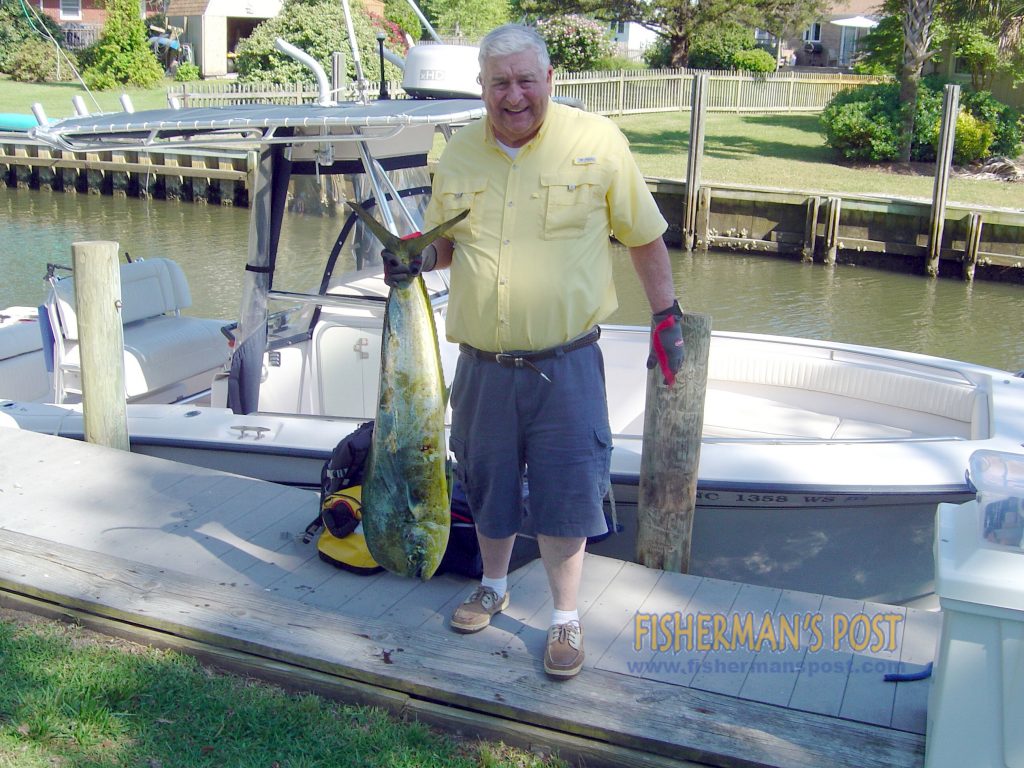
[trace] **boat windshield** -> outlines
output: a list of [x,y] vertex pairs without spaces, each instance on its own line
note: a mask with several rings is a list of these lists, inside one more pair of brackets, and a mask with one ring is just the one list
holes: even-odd
[[[269,300],[270,333],[272,337],[287,338],[310,331],[318,316],[321,303],[313,297],[327,297],[325,306],[344,307],[349,311],[372,315],[380,312],[388,291],[381,275],[381,243],[348,208],[347,201],[357,201],[380,218],[374,186],[364,173],[323,174],[292,174],[281,224]],[[425,164],[387,170],[386,195],[390,217],[399,233],[408,234],[421,230],[423,213],[429,198],[430,175]],[[444,281],[430,281],[428,286],[435,298],[447,291]]]

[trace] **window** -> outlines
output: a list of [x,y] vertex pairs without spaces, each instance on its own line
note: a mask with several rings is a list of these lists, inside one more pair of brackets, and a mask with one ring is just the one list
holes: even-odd
[[61,20],[80,20],[82,17],[82,7],[81,0],[60,0],[60,10],[59,15]]
[[803,40],[806,42],[820,42],[821,38],[821,23],[813,23],[803,32]]

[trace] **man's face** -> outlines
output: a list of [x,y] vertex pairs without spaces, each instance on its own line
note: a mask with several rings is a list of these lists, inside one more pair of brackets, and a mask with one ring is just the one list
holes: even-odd
[[487,110],[487,119],[497,139],[507,146],[514,147],[523,146],[536,134],[544,120],[551,91],[553,71],[551,67],[542,68],[534,51],[527,50],[514,54],[493,57],[485,62],[481,75],[483,97]]

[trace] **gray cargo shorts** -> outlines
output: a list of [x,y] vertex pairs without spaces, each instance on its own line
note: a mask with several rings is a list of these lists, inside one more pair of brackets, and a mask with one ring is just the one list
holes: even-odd
[[464,352],[460,354],[450,396],[453,412],[450,446],[457,462],[456,476],[463,483],[478,531],[488,538],[505,538],[520,532],[524,517],[523,480],[528,479],[530,517],[536,533],[558,537],[589,537],[607,532],[602,503],[609,486],[611,444],[603,360],[598,344],[591,345],[533,363],[539,371],[529,367],[508,367]]

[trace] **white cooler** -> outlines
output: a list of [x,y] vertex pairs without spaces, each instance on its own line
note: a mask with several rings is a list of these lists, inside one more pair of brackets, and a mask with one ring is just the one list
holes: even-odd
[[970,459],[970,480],[978,491],[977,500],[960,505],[942,504],[938,507],[935,544],[936,588],[943,614],[943,630],[928,703],[925,768],[980,768],[991,767],[1024,768],[1024,552],[1021,545],[1024,532],[1024,455],[979,450]]

